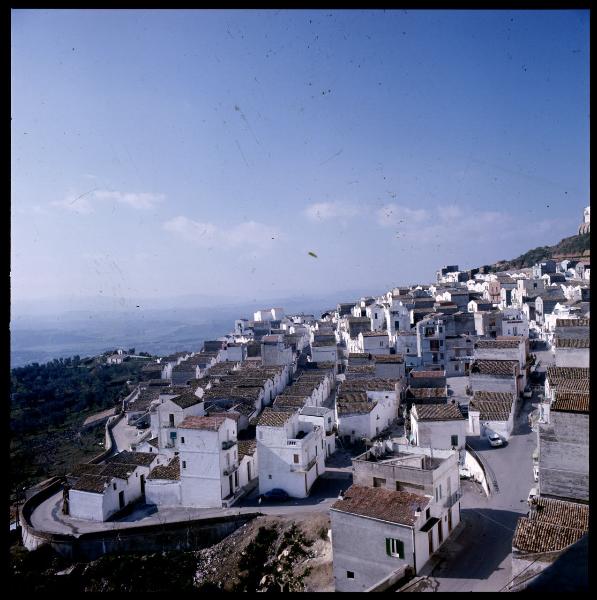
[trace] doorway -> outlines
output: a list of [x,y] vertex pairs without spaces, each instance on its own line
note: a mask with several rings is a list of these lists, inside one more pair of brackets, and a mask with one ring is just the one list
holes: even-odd
[[441,545],[443,541],[443,522],[440,520],[438,524],[438,530],[439,544]]
[[433,529],[431,529],[428,533],[428,548],[429,554],[430,556],[433,552]]
[[448,532],[450,533],[452,530],[452,514],[451,507],[448,511]]
[[119,492],[119,508],[122,509],[125,507],[125,503],[124,490]]
[[143,497],[145,494],[145,478],[144,474],[141,474],[140,478],[141,494]]

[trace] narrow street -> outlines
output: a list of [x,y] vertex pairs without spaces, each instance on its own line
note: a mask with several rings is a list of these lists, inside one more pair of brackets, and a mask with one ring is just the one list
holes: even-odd
[[425,591],[455,592],[484,591],[498,591],[508,584],[511,578],[511,545],[517,519],[528,513],[527,496],[534,483],[532,473],[532,453],[536,445],[536,436],[528,424],[528,416],[537,400],[534,396],[525,402],[516,423],[512,437],[504,447],[492,448],[487,442],[472,437],[468,439],[472,447],[484,458],[496,475],[499,491],[487,498],[478,484],[466,481],[462,482],[461,514],[463,523],[459,533],[452,539],[448,541],[420,574],[430,577]]

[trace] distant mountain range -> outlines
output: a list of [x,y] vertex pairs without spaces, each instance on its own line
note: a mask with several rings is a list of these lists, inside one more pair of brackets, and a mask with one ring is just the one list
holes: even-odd
[[562,260],[566,258],[570,259],[574,258],[578,260],[588,260],[590,257],[590,233],[572,236],[562,239],[559,243],[552,246],[547,246],[537,247],[525,253],[514,259],[507,261],[499,261],[490,266],[490,270],[494,272],[531,267],[535,264],[550,258]]

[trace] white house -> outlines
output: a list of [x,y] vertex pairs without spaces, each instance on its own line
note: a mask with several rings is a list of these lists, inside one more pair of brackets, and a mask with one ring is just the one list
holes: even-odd
[[529,337],[529,323],[527,318],[520,308],[506,308],[502,310],[502,336],[518,336]]
[[336,591],[366,591],[393,575],[400,575],[408,565],[416,575],[420,573],[430,556],[444,544],[460,521],[460,485],[457,452],[386,443],[374,446],[371,450],[353,459],[353,484],[330,509],[333,555],[333,571]]
[[183,506],[196,507],[215,507],[230,506],[238,497],[240,483],[238,470],[239,464],[236,424],[232,417],[219,416],[188,416],[177,426],[180,436],[178,443],[181,466],[181,498]]
[[180,460],[179,456],[173,456],[167,464],[159,465],[152,469],[148,476],[145,490],[146,498],[146,504],[152,504],[161,507],[174,507],[182,505],[180,470]]
[[472,435],[478,435],[481,437],[485,437],[492,433],[500,435],[503,439],[508,440],[512,433],[514,425],[514,417],[516,405],[516,396],[510,393],[478,391],[477,390],[469,404],[468,416],[469,418],[469,429]]
[[412,439],[415,445],[433,448],[460,450],[464,449],[466,443],[467,421],[457,404],[448,403],[446,404],[414,404],[410,412]]
[[114,514],[141,497],[145,494],[145,482],[151,468],[159,459],[156,454],[124,451],[108,459],[105,464],[98,465],[92,464],[79,465],[68,477],[69,485],[67,498],[68,508],[68,513],[71,517],[96,521],[106,521]]
[[280,334],[263,336],[261,344],[261,356],[263,366],[269,366],[290,365],[294,359],[292,348],[287,345],[282,334]]
[[255,438],[248,440],[238,440],[239,468],[239,483],[242,488],[247,488],[249,485],[257,483],[258,473],[258,463]]
[[338,434],[345,443],[354,443],[362,438],[371,439],[390,427],[396,421],[398,414],[398,402],[396,398],[396,393],[390,390],[376,391],[346,391],[342,389],[336,400],[336,418],[338,425]]
[[326,458],[332,455],[336,450],[336,420],[334,410],[326,407],[305,406],[299,409],[299,413],[301,420],[310,422],[321,427],[325,434],[325,450]]
[[586,368],[590,367],[590,337],[580,338],[581,337],[573,338],[572,337],[566,338],[557,336],[555,340],[555,363],[557,367],[577,367]]
[[157,405],[156,410],[152,415],[152,434],[158,438],[158,446],[160,450],[172,453],[174,449],[178,450],[178,427],[183,420],[188,416],[203,416],[205,413],[203,400],[190,389],[183,394],[173,396],[168,394],[160,395],[160,403]]
[[375,355],[390,355],[389,340],[388,332],[370,331],[371,332],[359,332],[358,337],[358,352],[369,353]]
[[338,359],[338,348],[335,340],[331,341],[311,342],[311,362],[330,362],[337,363]]
[[257,422],[257,453],[259,473],[259,493],[263,494],[276,487],[284,490],[292,497],[301,498],[307,497],[314,482],[325,470],[325,448],[324,431],[321,427],[301,418],[298,412],[272,409],[268,407],[261,414]]

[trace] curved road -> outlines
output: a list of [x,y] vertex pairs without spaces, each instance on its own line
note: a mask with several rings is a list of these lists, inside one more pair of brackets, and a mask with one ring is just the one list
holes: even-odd
[[455,537],[447,542],[422,571],[421,575],[429,575],[427,589],[440,592],[499,591],[511,581],[511,554],[512,540],[518,518],[528,513],[527,499],[529,490],[534,484],[532,472],[532,453],[537,443],[536,434],[532,432],[528,424],[528,415],[537,401],[536,397],[526,401],[517,420],[513,434],[506,446],[493,449],[487,442],[472,437],[468,439],[472,447],[483,457],[493,470],[497,479],[499,492],[486,497],[478,484],[462,482],[461,514],[463,523]]

